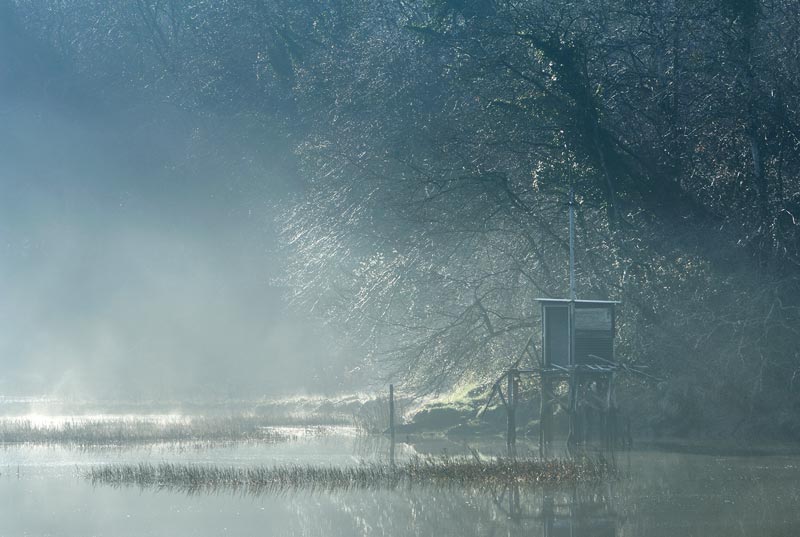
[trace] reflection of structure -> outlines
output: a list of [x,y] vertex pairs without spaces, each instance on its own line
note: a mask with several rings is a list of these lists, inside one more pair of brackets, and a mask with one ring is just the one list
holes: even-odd
[[579,492],[575,489],[564,491],[546,491],[533,501],[522,501],[520,487],[516,485],[508,485],[494,499],[496,507],[525,535],[537,535],[532,530],[538,525],[541,529],[541,537],[616,537],[620,519],[619,515],[612,509],[610,487],[605,487],[601,490],[595,490]]
[[540,515],[544,526],[543,537],[613,537],[617,536],[618,517],[613,511],[607,498],[601,496],[602,501],[598,501],[598,497],[592,496],[585,498],[579,498],[574,492],[571,497],[545,496]]

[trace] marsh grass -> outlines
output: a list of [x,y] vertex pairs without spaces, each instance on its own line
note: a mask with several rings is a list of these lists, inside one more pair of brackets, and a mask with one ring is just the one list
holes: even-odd
[[154,420],[143,417],[94,420],[76,419],[50,423],[36,423],[26,419],[0,420],[0,444],[39,444],[89,446],[119,446],[164,443],[186,444],[254,441],[273,442],[296,440],[305,436],[322,435],[341,428],[318,425],[304,425],[289,427],[273,426],[261,416],[235,416],[231,417],[198,417],[163,420]]
[[302,465],[296,464],[250,467],[227,467],[211,465],[163,463],[156,465],[146,463],[134,464],[113,464],[93,467],[83,475],[95,485],[130,486],[152,489],[162,489],[192,493],[212,493],[228,491],[257,495],[297,490],[340,491],[355,489],[391,489],[401,486],[475,487],[500,487],[510,485],[529,486],[597,482],[614,477],[617,473],[613,465],[602,458],[573,460],[548,460],[512,458],[417,457],[396,464],[376,463],[346,466]]

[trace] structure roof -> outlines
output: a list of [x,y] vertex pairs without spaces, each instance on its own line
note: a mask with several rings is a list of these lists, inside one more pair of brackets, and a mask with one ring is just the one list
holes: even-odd
[[620,304],[620,301],[600,300],[561,299],[557,298],[535,298],[536,301],[543,302],[551,302],[568,303],[573,302],[579,304]]

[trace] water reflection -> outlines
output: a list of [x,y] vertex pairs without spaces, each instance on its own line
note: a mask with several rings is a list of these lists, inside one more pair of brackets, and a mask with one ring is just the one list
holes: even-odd
[[[304,491],[256,496],[231,493],[189,495],[161,489],[95,487],[76,475],[76,469],[103,462],[174,461],[221,464],[265,464],[291,462],[339,465],[386,459],[390,445],[373,437],[325,437],[302,439],[292,444],[230,446],[219,448],[178,451],[156,448],[150,451],[101,451],[19,447],[0,451],[0,535],[70,535],[127,536],[140,535],[207,536],[224,534],[346,537],[363,536],[544,537],[664,537],[678,535],[717,537],[733,535],[790,536],[800,535],[800,486],[800,456],[790,455],[756,457],[656,452],[635,452],[619,455],[624,477],[607,483],[566,487],[455,486],[444,489],[402,486],[392,490]],[[413,453],[468,453],[471,448],[490,454],[502,453],[504,444],[461,446],[439,442],[427,444],[397,444],[397,458]]]
[[[609,511],[606,493],[563,491],[565,490],[537,491],[510,488],[496,491],[467,490],[435,491],[430,490],[380,491],[367,495],[349,493],[334,496],[333,508],[301,496],[297,503],[297,513],[303,522],[303,533],[297,534],[310,536],[389,535],[400,537],[422,535],[450,536],[515,537],[547,536],[596,537],[617,536],[617,517]],[[335,526],[329,524],[335,519]]]
[[516,485],[508,485],[493,500],[495,506],[513,524],[509,528],[509,535],[540,535],[544,537],[616,537],[619,517],[611,507],[611,485],[588,488],[554,489],[546,489],[538,493],[530,494]]

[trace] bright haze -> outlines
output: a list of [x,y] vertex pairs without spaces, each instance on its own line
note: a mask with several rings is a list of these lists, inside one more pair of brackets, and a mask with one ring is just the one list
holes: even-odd
[[276,244],[276,209],[293,188],[291,167],[277,150],[263,140],[228,147],[214,138],[238,128],[236,122],[206,121],[171,107],[102,101],[93,86],[66,87],[54,61],[26,42],[24,47],[6,33],[0,65],[0,272],[0,390],[5,394],[50,394],[62,397],[233,397],[281,394],[291,391],[337,390],[342,370],[322,328],[289,312],[276,279],[281,259]]

